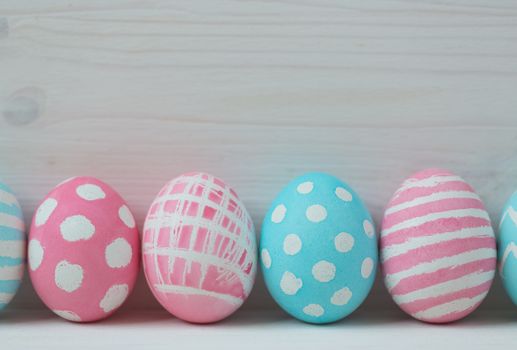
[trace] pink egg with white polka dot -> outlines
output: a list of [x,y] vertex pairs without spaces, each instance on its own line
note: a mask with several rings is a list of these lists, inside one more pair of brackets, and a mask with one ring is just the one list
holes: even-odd
[[97,179],[90,177],[75,177],[60,184],[49,193],[37,209],[33,219],[29,237],[28,257],[30,277],[37,293],[44,303],[56,314],[70,321],[79,322],[89,322],[101,320],[111,315],[122,305],[132,290],[136,280],[139,268],[139,236],[133,215],[121,196],[108,185]]

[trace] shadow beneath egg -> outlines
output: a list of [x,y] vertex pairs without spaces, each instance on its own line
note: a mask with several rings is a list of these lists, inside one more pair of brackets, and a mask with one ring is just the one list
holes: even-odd
[[28,324],[46,322],[50,319],[52,319],[56,316],[50,311],[47,312],[30,310],[28,309],[19,309],[15,310],[10,309],[0,312],[0,328],[2,324],[7,324],[11,325],[16,324]]
[[311,324],[294,319],[281,310],[248,310],[244,312],[238,312],[226,319],[216,323],[206,324],[192,324],[176,318],[164,310],[121,310],[105,320],[88,323],[75,323],[67,321],[54,314],[49,310],[37,310],[20,309],[16,310],[5,310],[0,313],[0,327],[4,324],[14,325],[18,324],[31,325],[54,323],[59,323],[64,326],[92,328],[117,326],[143,326],[147,327],[162,326],[178,327],[188,329],[237,329],[248,328],[252,329],[257,326],[270,327],[300,328],[300,326],[310,329],[321,329],[378,327],[383,325],[396,326],[424,327],[450,329],[494,327],[493,325],[515,327],[517,323],[517,311],[513,310],[503,311],[489,311],[475,312],[464,319],[456,322],[445,324],[430,324],[418,321],[400,311],[391,309],[371,311],[364,311],[358,310],[348,317],[335,323],[327,324]]

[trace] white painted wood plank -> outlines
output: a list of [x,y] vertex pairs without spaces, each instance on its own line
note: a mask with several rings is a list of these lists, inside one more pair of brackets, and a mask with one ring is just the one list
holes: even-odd
[[140,350],[144,347],[167,350],[173,347],[193,349],[219,348],[260,350],[281,348],[286,350],[341,349],[345,346],[355,349],[376,349],[381,348],[407,350],[462,349],[481,350],[505,347],[514,338],[516,321],[513,312],[485,313],[478,312],[460,323],[442,327],[418,322],[398,314],[389,313],[359,312],[340,322],[331,325],[317,326],[303,323],[278,312],[241,312],[223,322],[206,326],[192,325],[170,317],[165,311],[152,312],[144,311],[121,312],[102,322],[80,325],[62,320],[48,311],[14,312],[2,315],[0,331],[4,346],[11,350],[33,348],[36,343],[40,348],[61,350],[94,348],[101,350],[119,348]]

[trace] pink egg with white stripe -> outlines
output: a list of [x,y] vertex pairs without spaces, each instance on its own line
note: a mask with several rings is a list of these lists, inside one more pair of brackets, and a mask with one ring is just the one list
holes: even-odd
[[74,322],[91,322],[103,319],[114,313],[124,302],[133,288],[138,273],[140,249],[138,232],[133,215],[120,195],[104,182],[92,177],[75,177],[60,184],[49,193],[38,207],[33,218],[29,237],[28,262],[31,281],[39,297],[53,312],[61,317]]
[[236,193],[223,181],[211,175],[203,173],[192,173],[182,175],[172,180],[163,187],[151,205],[145,222],[143,236],[143,263],[146,279],[154,295],[164,308],[180,319],[196,323],[210,323],[224,319],[239,308],[251,292],[255,278],[257,261],[256,240],[252,220]]
[[405,181],[396,192],[388,204],[383,219],[380,243],[381,266],[385,284],[392,297],[402,310],[418,320],[433,323],[444,323],[458,320],[468,315],[479,306],[489,291],[495,274],[496,262],[496,242],[489,216],[481,200],[468,183],[461,178],[447,171],[438,169],[428,169],[415,174]]

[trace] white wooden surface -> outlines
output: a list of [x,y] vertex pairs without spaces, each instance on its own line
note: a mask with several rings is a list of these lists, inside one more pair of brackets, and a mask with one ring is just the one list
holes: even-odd
[[0,319],[0,335],[3,349],[63,349],[125,349],[130,350],[153,349],[222,349],[229,350],[245,348],[251,350],[278,349],[308,350],[321,349],[402,349],[415,350],[457,349],[481,350],[505,348],[514,343],[517,322],[514,311],[495,315],[479,312],[463,321],[445,326],[434,326],[410,320],[398,314],[387,315],[361,311],[338,323],[322,326],[317,326],[299,322],[277,311],[241,312],[220,323],[207,326],[191,325],[170,317],[165,311],[143,311],[139,313],[131,312],[120,312],[104,322],[89,324],[73,324],[43,312],[23,313],[10,313]]
[[[270,0],[58,1],[0,0],[0,176],[18,192],[28,223],[36,205],[55,184],[73,175],[94,175],[108,182],[125,197],[141,222],[154,195],[167,180],[185,171],[205,170],[223,178],[237,190],[253,216],[258,231],[267,206],[284,184],[303,172],[317,170],[333,173],[351,184],[361,194],[379,224],[383,206],[401,181],[412,172],[430,166],[446,167],[466,178],[481,194],[495,222],[504,202],[517,186],[517,0],[384,1],[360,0]],[[372,311],[394,307],[383,287],[378,283],[363,309]],[[157,308],[142,280],[126,308]],[[42,308],[27,281],[13,306],[20,308]],[[260,280],[246,308],[274,308]],[[510,308],[508,299],[497,282],[483,309]]]

